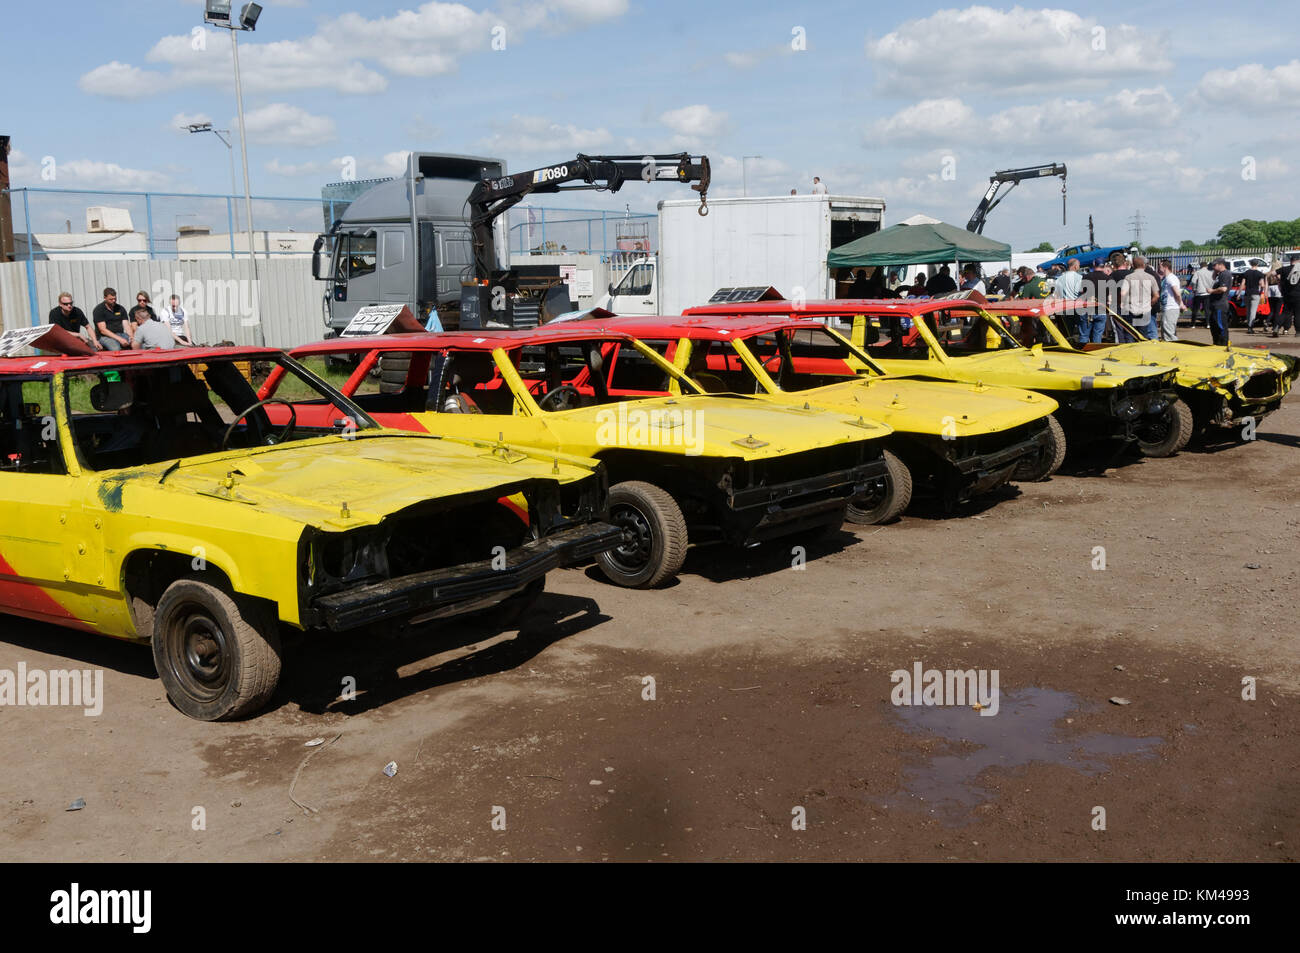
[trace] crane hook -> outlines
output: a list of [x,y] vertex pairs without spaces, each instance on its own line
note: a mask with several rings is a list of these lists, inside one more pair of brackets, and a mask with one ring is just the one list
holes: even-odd
[[702,217],[706,217],[709,213],[707,205],[707,200],[705,196],[701,194],[701,200],[699,208],[697,210],[697,214]]

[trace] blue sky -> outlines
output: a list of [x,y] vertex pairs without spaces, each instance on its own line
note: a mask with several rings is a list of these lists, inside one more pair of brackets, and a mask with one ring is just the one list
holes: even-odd
[[[1061,226],[1059,179],[1025,183],[991,215],[985,233],[1021,248],[1086,240],[1087,215],[1094,215],[1099,242],[1127,241],[1134,212],[1141,209],[1147,243],[1209,238],[1226,220],[1299,216],[1292,186],[1300,163],[1300,31],[1277,3],[1044,6],[823,3],[702,3],[589,0],[483,4],[267,0],[256,33],[240,35],[252,187],[258,195],[313,196],[353,158],[358,178],[394,173],[408,149],[503,156],[513,171],[559,161],[578,153],[706,152],[714,162],[714,195],[741,194],[744,155],[750,194],[806,192],[819,174],[834,193],[883,196],[889,223],[919,211],[964,225],[993,170],[1059,161],[1069,166],[1069,226]],[[118,3],[50,1],[6,8],[10,75],[31,77],[6,103],[3,132],[13,136],[13,185],[228,192],[230,175],[226,152],[214,138],[178,132],[176,126],[203,118],[236,130],[228,33],[201,29],[202,4],[193,0],[126,0]],[[540,203],[651,211],[658,199],[690,197],[680,186],[631,183],[616,196],[546,197]]]

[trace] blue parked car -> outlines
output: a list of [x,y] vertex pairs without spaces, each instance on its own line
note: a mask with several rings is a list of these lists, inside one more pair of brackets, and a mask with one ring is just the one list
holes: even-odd
[[1128,246],[1098,246],[1094,242],[1073,246],[1068,246],[1057,251],[1056,257],[1042,263],[1040,267],[1046,270],[1050,270],[1052,266],[1057,265],[1064,267],[1071,258],[1078,258],[1081,269],[1087,269],[1107,259],[1114,253],[1128,254],[1130,250]]

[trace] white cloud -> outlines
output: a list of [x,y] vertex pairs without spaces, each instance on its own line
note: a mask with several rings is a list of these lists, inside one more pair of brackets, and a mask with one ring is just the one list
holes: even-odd
[[[71,187],[136,191],[165,189],[174,185],[171,177],[164,172],[126,167],[114,163],[88,159],[64,159],[53,155],[54,163],[49,163],[50,156],[29,157],[16,149],[10,153],[10,172],[13,185],[35,188],[62,188]],[[54,178],[42,177],[47,170]]]
[[728,116],[725,112],[715,110],[704,104],[694,104],[664,112],[658,117],[660,122],[676,133],[678,138],[685,142],[694,142],[704,138],[715,136],[725,131]]
[[928,17],[908,21],[882,38],[868,40],[865,53],[875,63],[883,89],[901,92],[923,88],[934,89],[952,85],[1009,91],[1042,88],[1052,83],[1098,84],[1135,75],[1165,72],[1172,69],[1164,33],[1125,24],[1104,24],[1097,19],[1057,8],[997,10],[986,6],[972,6],[962,9],[940,10]]
[[114,60],[91,70],[80,77],[78,84],[82,92],[114,98],[130,100],[141,99],[160,92],[157,75],[137,67]]
[[330,117],[311,114],[300,107],[284,103],[272,103],[245,113],[245,129],[250,143],[275,145],[308,146],[320,145],[336,139],[335,121]]
[[1098,100],[1052,99],[1039,103],[1013,106],[990,115],[981,115],[959,98],[925,99],[871,125],[866,136],[869,145],[880,147],[917,144],[937,147],[974,139],[969,147],[987,150],[991,144],[1094,151],[1116,148],[1145,140],[1155,133],[1183,138],[1178,129],[1181,113],[1174,99],[1163,86],[1146,89],[1124,89]]
[[[551,0],[505,7],[501,12],[475,11],[462,4],[433,1],[389,16],[371,17],[351,12],[321,19],[316,32],[301,39],[259,42],[253,34],[240,43],[241,82],[251,92],[325,89],[347,94],[372,95],[388,89],[388,75],[427,77],[452,73],[466,54],[490,49],[494,28],[504,27],[507,45],[517,42],[532,29],[555,31],[584,26],[621,16],[629,9],[626,0]],[[143,58],[155,67],[148,69],[116,61],[92,69],[80,78],[82,91],[115,98],[140,99],[183,86],[228,87],[234,83],[230,49],[224,31],[205,29],[196,37],[190,33],[162,37]]]
[[1195,95],[1200,102],[1211,105],[1229,105],[1242,109],[1257,109],[1276,106],[1280,104],[1290,105],[1300,98],[1300,60],[1293,60],[1271,69],[1258,64],[1248,64],[1232,69],[1218,69],[1207,72],[1196,86]]
[[564,124],[541,117],[515,114],[507,121],[495,121],[491,123],[493,133],[480,141],[480,145],[496,154],[514,156],[523,153],[539,154],[553,157],[572,152],[596,152],[612,140],[612,136],[606,128],[583,129],[572,123]]
[[729,66],[736,69],[750,69],[770,59],[794,52],[788,44],[780,44],[759,49],[740,51],[730,51],[723,53],[723,61]]

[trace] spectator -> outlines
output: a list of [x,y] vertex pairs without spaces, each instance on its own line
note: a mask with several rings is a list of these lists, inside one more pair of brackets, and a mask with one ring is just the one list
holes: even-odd
[[1265,274],[1252,265],[1249,269],[1242,274],[1240,279],[1242,283],[1244,292],[1244,299],[1243,304],[1247,310],[1247,334],[1255,334],[1254,326],[1261,298],[1267,291],[1267,279]]
[[138,306],[132,310],[131,316],[134,326],[131,347],[138,350],[155,349],[169,349],[178,346],[169,327],[155,319],[147,306]]
[[1229,345],[1229,335],[1230,293],[1232,286],[1232,279],[1225,260],[1219,259],[1213,263],[1214,281],[1209,293],[1210,301],[1210,311],[1209,324],[1213,343],[1217,345]]
[[959,288],[964,291],[976,291],[982,295],[986,293],[986,286],[981,277],[979,265],[969,264],[962,269],[963,280]]
[[939,270],[937,274],[930,278],[926,285],[927,294],[934,296],[951,293],[958,290],[957,284],[951,276],[949,266],[945,264]]
[[1275,270],[1268,275],[1268,294],[1270,310],[1272,318],[1272,337],[1278,337],[1280,330],[1284,330],[1283,325],[1283,301],[1280,274]]
[[991,288],[993,293],[1001,295],[1005,298],[1010,296],[1012,286],[1009,269],[1004,267],[991,281]]
[[865,298],[869,296],[870,288],[865,269],[859,268],[856,272],[853,280],[850,286],[848,297],[853,298]]
[[49,324],[58,326],[71,333],[78,335],[98,350],[102,348],[95,335],[93,328],[82,310],[74,305],[71,293],[64,291],[58,295],[58,304],[49,312],[48,319]]
[[1300,337],[1300,259],[1295,259],[1280,272],[1280,284],[1284,302],[1287,322],[1294,326],[1295,332]]
[[1182,301],[1181,284],[1175,271],[1171,260],[1165,259],[1159,263],[1160,286],[1159,337],[1161,341],[1177,341],[1177,326],[1180,315],[1186,308]]
[[149,311],[152,320],[158,320],[158,315],[152,307],[150,297],[148,293],[144,291],[138,291],[136,297],[136,307],[144,307]]
[[1204,321],[1208,327],[1210,323],[1210,292],[1215,280],[1214,272],[1210,268],[1207,263],[1201,261],[1200,266],[1190,279],[1190,289],[1192,293],[1191,326],[1196,327],[1199,319]]
[[797,194],[797,190],[792,188],[790,191],[790,195],[792,195],[792,196]]
[[[1069,301],[1073,301],[1083,298],[1083,280],[1078,259],[1070,258],[1065,265],[1065,269],[1057,276],[1052,288],[1051,297]],[[1082,341],[1090,329],[1091,318],[1085,307],[1068,312],[1074,319],[1073,323],[1075,335]]]
[[1040,270],[1033,272],[1027,267],[1022,267],[1021,272],[1024,279],[1017,296],[1024,299],[1039,299],[1046,298],[1049,292],[1046,283],[1046,275]]
[[1087,310],[1087,324],[1080,320],[1080,344],[1102,343],[1109,316],[1108,309],[1115,293],[1111,276],[1112,265],[1108,260],[1103,260],[1081,281],[1081,295],[1091,302]]
[[1132,268],[1124,276],[1119,286],[1120,312],[1137,331],[1149,339],[1156,339],[1159,335],[1152,326],[1154,319],[1154,312],[1160,296],[1160,288],[1158,280],[1146,270],[1146,261],[1142,256],[1138,255],[1133,257]]
[[97,333],[98,339],[103,348],[112,351],[129,348],[131,343],[124,326],[128,319],[124,308],[117,303],[117,294],[114,288],[108,287],[103,290],[103,301],[93,309],[92,317]]
[[178,344],[185,346],[193,346],[187,316],[181,305],[180,298],[176,295],[171,295],[168,304],[164,307],[161,319],[167,324]]
[[827,188],[825,184],[821,182],[820,178],[815,175],[813,179],[812,194],[827,194]]
[[927,296],[926,279],[924,272],[919,272],[916,276],[913,284],[909,290],[909,297]]

